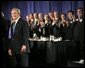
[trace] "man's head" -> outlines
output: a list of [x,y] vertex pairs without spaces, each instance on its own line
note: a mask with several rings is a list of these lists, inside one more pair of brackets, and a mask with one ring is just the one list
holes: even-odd
[[56,11],[54,11],[54,17],[57,18],[59,17],[59,13]]
[[36,13],[34,13],[33,16],[36,20],[38,18],[38,14]]
[[78,8],[77,11],[77,16],[79,17],[83,17],[84,11],[83,13],[83,8]]
[[17,8],[13,8],[11,11],[11,16],[13,20],[16,20],[19,16],[20,18],[20,10]]
[[71,10],[67,12],[67,16],[70,20],[73,19],[74,12]]
[[40,13],[39,12],[38,17],[41,21],[43,19],[43,15],[44,14]]
[[49,17],[46,13],[44,16],[44,20],[48,20],[49,18]]
[[64,20],[65,20],[66,16],[66,14],[64,13],[61,14],[61,19]]

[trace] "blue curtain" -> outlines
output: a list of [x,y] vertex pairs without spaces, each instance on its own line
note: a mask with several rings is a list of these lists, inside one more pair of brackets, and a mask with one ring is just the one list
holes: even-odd
[[1,5],[1,11],[5,12],[4,13],[6,18],[9,19],[10,19],[10,12],[13,7],[16,7],[20,9],[21,10],[21,14],[24,19],[25,19],[26,15],[31,13],[38,12],[36,13],[42,12],[40,13],[46,14],[51,11],[58,11],[60,13],[65,12],[63,13],[67,13],[67,11],[72,10],[75,12],[77,11],[75,10],[79,7],[83,7],[84,9],[84,1],[8,1],[6,2],[2,2]]

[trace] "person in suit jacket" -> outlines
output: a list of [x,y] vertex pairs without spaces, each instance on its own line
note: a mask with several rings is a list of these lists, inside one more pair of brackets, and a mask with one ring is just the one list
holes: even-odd
[[29,28],[27,22],[22,19],[21,20],[20,14],[20,10],[17,8],[13,8],[11,11],[11,16],[12,20],[11,18],[11,24],[9,28],[9,33],[8,37],[10,41],[9,44],[8,52],[9,56],[9,60],[11,60],[8,62],[13,63],[9,65],[16,67],[17,65],[23,67],[28,67],[29,66],[29,62],[28,59],[29,61],[28,57],[28,53],[30,53],[29,45],[28,41],[29,33]]
[[42,20],[37,23],[40,23],[36,26],[35,31],[35,32],[39,38],[41,37],[45,37],[45,24],[43,20]]
[[[0,56],[0,58],[3,58],[3,67],[6,67],[8,64],[7,65],[8,53],[7,53],[7,47],[9,46],[7,45],[7,27],[8,27],[8,20],[5,17],[3,12],[1,13],[1,22],[0,22],[0,40],[1,40],[0,53],[4,55]],[[3,50],[2,49],[3,49]],[[2,50],[2,51],[1,51]]]
[[68,26],[68,21],[66,19],[66,14],[64,13],[63,12],[60,16],[61,21],[59,22],[61,23],[60,26],[61,31],[60,29],[61,36],[63,40],[66,40],[66,34]]
[[35,28],[34,33],[36,33],[36,34],[39,38],[43,36],[45,36],[45,25],[42,13],[38,13],[38,22]]
[[53,34],[55,38],[56,37],[57,39],[57,37],[61,37],[60,30],[60,20],[59,16],[57,12],[54,12],[54,17],[51,25],[50,26],[50,32],[52,36]]
[[50,37],[50,26],[51,22],[49,17],[46,13],[44,16],[45,29],[45,37]]
[[83,8],[78,8],[77,10],[77,14],[76,25],[74,31],[74,39],[76,42],[77,48],[78,46],[78,51],[77,51],[79,55],[76,57],[80,57],[77,59],[80,60],[75,62],[80,63],[84,63],[84,12]]
[[66,34],[66,39],[71,40],[75,39],[74,38],[73,33],[74,35],[74,31],[75,25],[76,25],[74,12],[71,10],[67,12],[67,16],[68,26]]

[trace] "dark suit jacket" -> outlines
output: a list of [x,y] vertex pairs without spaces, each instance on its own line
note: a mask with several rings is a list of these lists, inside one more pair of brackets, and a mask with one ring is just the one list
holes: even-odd
[[[41,27],[38,25],[37,25],[34,31],[37,35],[38,37],[43,36],[45,36],[45,33],[43,35],[43,29],[45,31],[45,26]],[[41,31],[39,31],[40,28]]]
[[[71,40],[75,39],[74,38],[74,30],[76,23],[74,21],[73,23],[69,23],[69,25],[67,29],[66,35],[66,39]],[[69,20],[69,22],[70,22],[70,21]]]
[[28,40],[29,36],[29,28],[27,22],[23,20],[20,18],[17,23],[15,28],[15,32],[11,40],[10,39],[9,49],[10,47],[13,51],[14,52],[17,54],[20,54],[20,52],[22,45],[26,45],[27,49],[26,52],[29,53],[30,52]]
[[52,25],[50,27],[50,31],[51,35],[54,35],[56,37],[60,37],[61,36],[60,33],[60,29],[57,24]]
[[74,30],[74,40],[79,41],[80,41],[82,46],[84,46],[84,21],[80,22],[78,20]]
[[0,29],[0,38],[2,41],[5,37],[6,33],[7,22],[5,18],[1,16]]
[[48,23],[49,24],[45,24],[45,37],[49,37],[50,35],[50,24]]
[[76,46],[77,52],[77,54],[76,52],[77,56],[81,57],[79,58],[84,58],[84,40],[85,42],[84,37],[84,19],[82,22],[76,21],[77,23],[74,30],[74,39],[76,42],[77,48]]
[[[0,29],[0,36],[1,44],[2,46],[0,47],[3,47],[3,52],[4,51],[8,50],[8,32],[9,24],[9,20],[5,19],[6,18],[1,16]],[[2,48],[1,48],[1,49],[2,49]]]
[[74,36],[76,41],[81,39],[81,37],[83,41],[84,39],[84,21],[81,22],[77,21],[76,20],[77,24],[75,25],[74,32]]

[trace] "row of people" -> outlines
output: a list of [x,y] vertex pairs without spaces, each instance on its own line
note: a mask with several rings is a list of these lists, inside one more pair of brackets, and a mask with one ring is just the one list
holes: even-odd
[[[42,36],[49,37],[50,35],[54,35],[56,38],[61,36],[62,37],[64,38],[62,39],[71,39],[72,41],[73,37],[74,37],[77,42],[76,43],[78,46],[79,44],[80,50],[79,49],[78,53],[81,52],[80,58],[81,57],[83,60],[84,56],[84,51],[83,53],[84,47],[84,12],[82,8],[78,8],[77,11],[77,18],[75,18],[74,13],[73,11],[68,11],[67,15],[68,19],[66,19],[66,15],[65,14],[61,14],[59,18],[59,16],[57,12],[54,12],[54,16],[51,12],[49,15],[44,15],[44,19],[41,13],[40,12],[38,16],[37,17],[36,12],[34,17],[38,19],[34,20],[33,16],[30,13],[30,20],[27,15],[27,22],[22,19],[21,18],[20,14],[21,14],[19,9],[15,8],[14,7],[11,11],[11,16],[13,20],[14,22],[15,20],[15,27],[13,31],[14,31],[13,35],[11,34],[10,36],[10,33],[12,33],[12,30],[13,26],[11,27],[12,24],[12,22],[8,21],[10,24],[6,26],[4,24],[3,18],[1,18],[1,23],[0,27],[2,31],[1,32],[1,36],[2,36],[1,38],[4,46],[8,46],[3,48],[7,48],[3,54],[4,56],[4,65],[7,61],[7,65],[10,64],[8,65],[16,66],[16,64],[20,65],[21,66],[27,67],[29,66],[28,53],[30,53],[30,49],[28,40],[29,34],[30,32],[30,37],[33,37],[34,32],[37,36],[41,37]],[[5,53],[6,51],[6,55],[5,57]],[[11,36],[11,38],[8,37]],[[27,28],[30,27],[29,29]],[[7,37],[4,36],[6,35]],[[54,17],[55,15],[55,19]],[[28,21],[28,25],[27,23]],[[7,24],[6,22],[5,24]],[[6,28],[4,28],[5,26]],[[9,29],[11,28],[11,30]],[[6,31],[4,30],[6,29]],[[38,22],[35,22],[36,21]]]
[[65,13],[60,14],[57,12],[56,11],[52,12],[51,12],[48,14],[43,15],[42,13],[36,14],[38,13],[31,14],[27,16],[26,17],[28,24],[30,28],[30,37],[31,37],[33,38],[36,34],[40,39],[42,36],[46,37],[50,37],[50,35],[52,35],[56,38],[58,37],[62,37],[63,40],[75,40],[76,42],[77,48],[76,46],[76,50],[75,48],[76,52],[77,50],[76,55],[77,60],[80,60],[78,61],[74,61],[74,62],[79,63],[84,63],[84,59],[83,61],[84,57],[84,9],[80,8],[78,8],[76,14],[73,14],[75,13],[71,10],[67,12],[67,16]]
[[50,37],[48,36],[53,35],[57,38],[58,37],[62,37],[63,39],[67,39],[72,40],[74,37],[74,32],[76,24],[78,24],[78,22],[83,22],[83,17],[84,15],[83,10],[83,9],[81,8],[77,9],[77,17],[75,17],[75,15],[73,11],[71,10],[67,12],[67,17],[65,13],[62,13],[60,16],[59,13],[55,11],[55,12],[52,13],[51,11],[49,14],[45,14],[44,17],[42,13],[37,14],[37,13],[31,14],[28,16],[27,14],[26,19],[30,28],[30,37],[34,38],[33,37],[33,34],[35,34],[39,37],[43,36],[46,37]]

